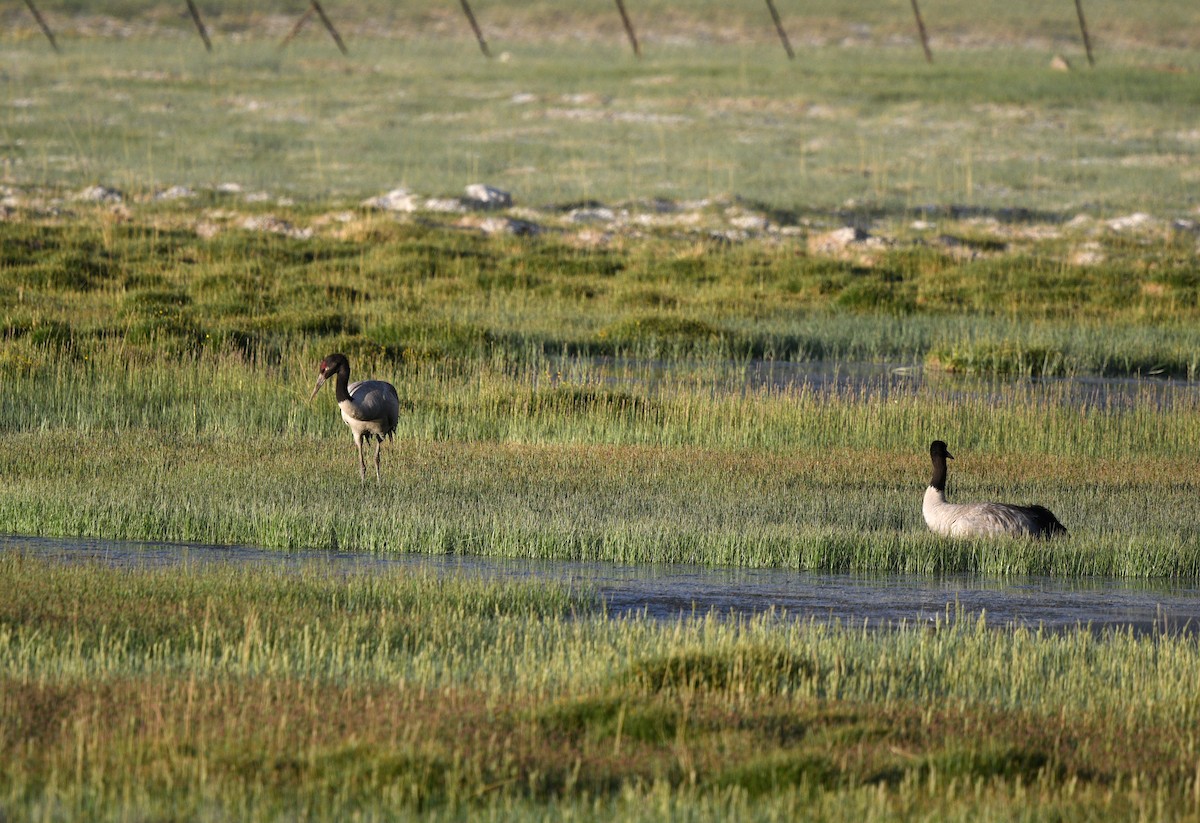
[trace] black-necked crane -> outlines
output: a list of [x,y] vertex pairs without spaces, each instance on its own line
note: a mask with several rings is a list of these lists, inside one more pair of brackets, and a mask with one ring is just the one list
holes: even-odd
[[1045,538],[1068,533],[1052,512],[1040,505],[1015,505],[991,502],[957,504],[946,501],[947,459],[953,459],[945,442],[936,440],[931,443],[930,452],[933,468],[932,478],[924,496],[923,515],[930,530],[941,535],[953,537],[968,537],[1006,535]]
[[377,481],[381,480],[380,465],[380,451],[383,438],[393,436],[397,425],[399,410],[399,400],[397,392],[392,384],[379,380],[368,380],[349,383],[350,365],[345,354],[335,353],[324,358],[319,365],[319,376],[310,399],[310,403],[330,376],[335,378],[335,394],[342,418],[352,431],[359,455],[361,480],[365,483],[366,467],[363,445],[364,440],[376,439],[375,464]]

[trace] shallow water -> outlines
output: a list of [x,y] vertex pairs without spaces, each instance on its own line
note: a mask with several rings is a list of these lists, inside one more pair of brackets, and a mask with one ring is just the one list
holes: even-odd
[[1124,409],[1145,403],[1164,411],[1178,402],[1193,404],[1200,393],[1200,384],[1166,377],[1100,377],[1092,376],[1029,378],[1016,376],[989,378],[961,376],[938,371],[930,373],[918,362],[870,362],[813,360],[797,362],[762,360],[716,363],[693,363],[607,357],[562,357],[553,359],[557,379],[597,381],[614,386],[641,386],[653,391],[663,385],[689,381],[710,386],[720,393],[810,391],[822,394],[869,394],[881,397],[914,394],[930,384],[950,392],[997,395],[1007,388],[1025,387],[1035,394],[1044,393],[1072,405]]
[[342,552],[282,552],[252,547],[14,536],[0,536],[0,552],[18,552],[68,563],[94,561],[121,567],[156,567],[202,563],[297,566],[313,562],[348,571],[394,568],[420,569],[440,574],[516,580],[545,579],[585,585],[599,592],[612,616],[644,614],[654,619],[669,620],[692,615],[750,616],[770,612],[785,619],[809,619],[875,626],[906,622],[928,623],[959,611],[973,617],[985,612],[989,625],[1039,627],[1056,631],[1083,625],[1098,631],[1110,627],[1146,632],[1195,633],[1200,626],[1200,584],[1086,579],[1022,578],[1006,579],[954,576],[816,574],[777,569],[739,569],[678,565],[629,566],[591,562],[516,560],[467,556],[377,555]]

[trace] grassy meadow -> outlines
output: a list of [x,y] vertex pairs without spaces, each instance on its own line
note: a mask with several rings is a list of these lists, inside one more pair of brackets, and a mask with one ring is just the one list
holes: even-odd
[[400,573],[333,575],[318,564],[295,571],[209,566],[159,570],[57,565],[12,554],[0,557],[0,752],[8,764],[0,781],[0,805],[17,819],[524,819],[871,820],[1193,819],[1198,809],[1195,672],[1200,663],[1195,637],[1000,631],[968,616],[883,632],[764,618],[739,622],[703,619],[668,624],[606,618],[583,590]]
[[[210,56],[176,6],[41,0],[62,51],[52,52],[22,5],[0,12],[0,532],[308,548],[935,574],[1200,579],[1200,287],[1197,271],[1197,11],[1179,3],[1086,2],[1098,63],[1086,69],[1070,4],[922,3],[936,59],[925,64],[902,0],[850,11],[832,0],[780,8],[798,54],[786,59],[761,4],[630,2],[644,56],[630,55],[613,6],[473,2],[495,58],[481,57],[455,3],[326,2],[351,49],[343,58],[314,21],[286,50],[277,46],[306,4],[235,0],[204,12],[214,31]],[[882,631],[779,619],[614,620],[588,589],[431,576],[190,565],[168,571],[49,564],[12,551],[0,561],[0,820],[298,819],[1197,820],[1197,636],[1012,630],[970,614]],[[930,536],[919,514],[933,438],[951,444],[950,498],[1045,503],[1070,529],[1066,541],[949,541]],[[328,390],[308,402],[320,358],[336,350],[349,355],[355,376],[390,379],[402,398],[397,438],[384,446],[383,482],[360,484],[353,446]],[[514,206],[486,211],[455,199],[473,182],[512,191]],[[410,213],[367,200],[403,186],[419,205]],[[829,383],[796,382],[809,369]]]
[[[180,185],[200,189],[235,182],[245,190],[308,202],[351,202],[401,186],[428,196],[455,196],[468,184],[484,182],[511,191],[519,207],[738,197],[786,215],[843,211],[864,220],[956,207],[984,215],[1026,212],[1065,221],[1082,212],[1105,218],[1142,210],[1166,218],[1187,216],[1194,207],[1197,87],[1197,11],[1167,0],[1141,2],[1136,24],[1118,0],[1087,3],[1099,60],[1087,69],[1071,4],[943,2],[925,10],[937,59],[925,64],[907,3],[898,0],[854,9],[831,1],[780,6],[797,44],[796,60],[785,58],[764,4],[658,0],[628,6],[646,44],[640,59],[629,53],[614,4],[575,4],[568,13],[553,3],[495,2],[476,9],[496,57],[482,57],[457,5],[423,0],[404,4],[349,2],[329,11],[345,30],[351,53],[344,58],[315,20],[286,50],[277,47],[306,3],[211,4],[214,51],[206,53],[186,14],[171,5],[107,4],[104,18],[68,3],[40,3],[63,44],[53,53],[23,6],[5,10],[3,76],[9,104],[0,109],[0,154],[6,183],[70,193],[97,183],[147,195]],[[1051,71],[1055,54],[1068,56],[1076,70]]]

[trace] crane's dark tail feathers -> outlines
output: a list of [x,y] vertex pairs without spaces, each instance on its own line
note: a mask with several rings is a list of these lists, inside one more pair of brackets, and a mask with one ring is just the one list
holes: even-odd
[[1068,531],[1051,511],[1040,505],[1033,505],[1025,508],[1032,516],[1036,527],[1035,535],[1041,537],[1067,536]]

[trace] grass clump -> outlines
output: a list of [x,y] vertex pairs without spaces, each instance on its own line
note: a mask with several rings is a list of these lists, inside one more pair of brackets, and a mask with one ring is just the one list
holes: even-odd
[[631,688],[649,691],[676,691],[682,689],[710,689],[769,694],[792,691],[799,687],[802,681],[818,676],[811,661],[795,659],[785,648],[749,647],[722,653],[714,653],[699,649],[678,651],[669,657],[637,661],[627,673],[626,680]]

